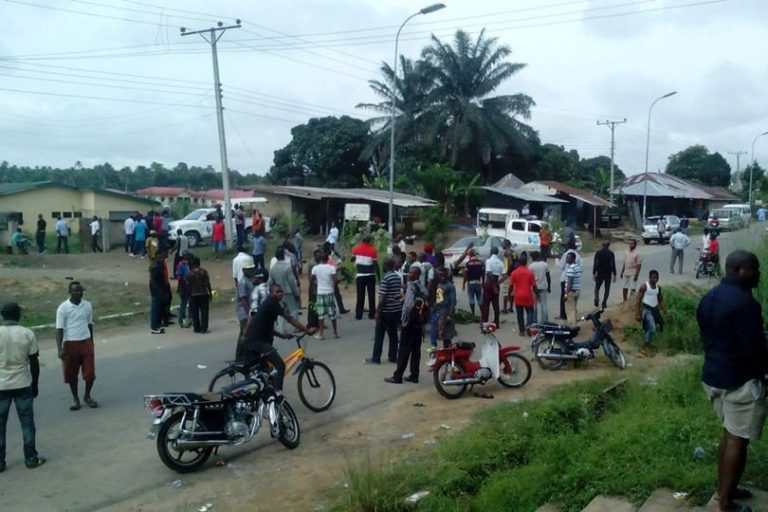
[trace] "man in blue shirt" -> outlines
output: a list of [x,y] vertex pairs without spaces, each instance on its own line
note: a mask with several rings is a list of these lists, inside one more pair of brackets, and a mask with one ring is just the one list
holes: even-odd
[[265,265],[264,255],[266,247],[266,241],[264,237],[261,233],[257,232],[253,234],[252,243],[252,254],[255,266],[258,270],[259,268],[263,269],[266,268]]
[[739,250],[730,254],[726,261],[726,277],[703,297],[697,309],[697,316],[705,357],[702,373],[703,386],[723,426],[718,459],[718,489],[719,511],[750,510],[733,502],[750,496],[749,491],[737,487],[745,467],[749,440],[760,438],[768,409],[765,396],[765,377],[768,370],[768,347],[763,329],[761,305],[752,297],[751,290],[758,286],[760,275],[758,258],[751,252]]

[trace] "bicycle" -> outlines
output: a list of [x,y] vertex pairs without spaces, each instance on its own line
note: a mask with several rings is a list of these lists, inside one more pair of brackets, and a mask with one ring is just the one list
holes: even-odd
[[[300,342],[307,334],[294,337],[298,348],[283,359],[286,366],[286,374],[296,367],[292,374],[298,375],[298,394],[303,404],[309,409],[315,412],[321,412],[330,408],[335,399],[336,393],[336,385],[334,375],[326,364],[308,357]],[[215,391],[218,380],[228,376],[229,380],[221,386],[249,378],[249,369],[242,361],[227,361],[228,366],[218,372],[211,381],[208,387],[209,392]]]

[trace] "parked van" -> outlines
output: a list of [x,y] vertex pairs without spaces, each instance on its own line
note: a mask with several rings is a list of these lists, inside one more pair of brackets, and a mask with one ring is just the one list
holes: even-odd
[[750,205],[745,203],[739,204],[730,204],[723,206],[723,208],[736,210],[739,213],[743,220],[745,225],[749,223],[751,219],[752,215]]
[[505,237],[509,222],[513,219],[518,219],[520,216],[518,211],[513,209],[487,208],[480,208],[477,214],[476,235],[481,237],[494,236]]

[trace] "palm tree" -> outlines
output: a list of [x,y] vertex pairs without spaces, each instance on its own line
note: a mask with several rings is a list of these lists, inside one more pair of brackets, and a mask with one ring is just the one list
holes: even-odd
[[489,162],[494,155],[502,154],[510,146],[522,147],[535,137],[535,131],[517,118],[529,119],[530,109],[535,104],[532,98],[524,94],[490,96],[503,82],[524,68],[526,64],[506,62],[506,58],[512,53],[507,46],[497,46],[497,38],[487,38],[484,29],[474,42],[466,32],[459,29],[456,33],[453,45],[443,43],[433,35],[431,45],[423,50],[422,57],[426,64],[426,76],[432,84],[423,120],[428,129],[426,133],[427,139],[438,143],[442,157],[448,159],[449,165],[457,168],[462,160],[479,160],[482,167],[479,171],[487,178]]

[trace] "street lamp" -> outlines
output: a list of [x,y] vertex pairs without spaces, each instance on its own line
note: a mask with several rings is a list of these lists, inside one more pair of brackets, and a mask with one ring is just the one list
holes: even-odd
[[756,140],[762,136],[768,135],[768,130],[756,136],[753,140],[751,152],[750,180],[749,183],[749,202],[750,210],[752,207],[752,199],[753,199],[752,195],[753,173],[755,165],[754,151]]
[[435,3],[424,8],[408,17],[401,25],[398,30],[395,41],[395,48],[393,72],[393,80],[391,88],[391,111],[390,130],[391,134],[390,141],[390,161],[389,184],[389,197],[388,220],[390,239],[393,239],[394,231],[394,191],[393,187],[395,159],[395,124],[396,120],[395,101],[398,60],[398,50],[399,36],[404,26],[415,16],[428,14],[445,8],[444,3]]
[[642,221],[645,222],[647,209],[647,193],[648,171],[649,151],[650,137],[651,115],[652,110],[656,103],[661,100],[677,94],[677,91],[672,91],[654,100],[649,109],[648,117],[647,130],[646,152],[645,163],[645,172],[643,194],[643,208]]

